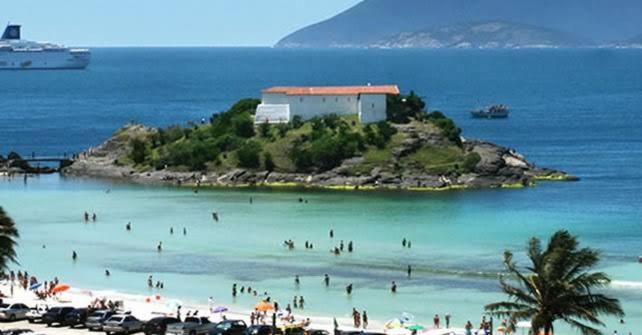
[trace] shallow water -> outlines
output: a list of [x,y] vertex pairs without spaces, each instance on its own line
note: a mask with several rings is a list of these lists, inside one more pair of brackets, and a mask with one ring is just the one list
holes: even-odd
[[[467,137],[479,137],[514,147],[539,165],[564,169],[583,178],[579,183],[542,183],[530,189],[432,193],[289,192],[214,190],[194,194],[188,190],[115,184],[110,182],[42,176],[28,181],[0,179],[0,203],[18,222],[21,232],[19,255],[21,266],[43,279],[57,275],[74,286],[147,294],[146,279],[149,274],[166,283],[165,295],[204,302],[210,294],[222,303],[249,307],[258,299],[246,296],[231,300],[231,285],[235,282],[272,293],[282,304],[303,293],[308,312],[347,316],[353,307],[367,309],[371,318],[385,320],[407,310],[428,324],[434,314],[452,313],[454,325],[480,319],[483,304],[499,299],[496,274],[500,269],[503,249],[522,250],[530,236],[545,237],[563,227],[580,236],[582,242],[603,251],[603,268],[616,280],[609,291],[623,300],[627,315],[625,327],[609,322],[609,331],[639,330],[642,325],[642,266],[636,262],[642,251],[642,116],[642,52],[605,50],[489,51],[299,51],[259,49],[97,49],[90,70],[83,72],[0,72],[0,150],[52,154],[77,151],[100,142],[122,124],[132,119],[158,125],[195,121],[225,107],[240,97],[255,95],[263,87],[279,84],[399,83],[403,90],[417,89],[434,109],[441,109],[456,120]],[[514,112],[508,120],[490,121],[469,119],[466,111],[482,103],[510,103]],[[335,257],[327,251],[341,240],[355,242],[355,252]],[[98,223],[83,223],[82,214],[85,210],[98,213]],[[299,244],[295,251],[289,251],[280,244],[291,237]],[[331,274],[333,284],[327,290],[322,284],[323,273]],[[351,299],[342,293],[348,282],[356,286]],[[390,295],[389,286],[393,279],[399,284],[399,294]],[[314,251],[300,250],[305,239],[314,242]],[[406,264],[412,264],[415,274],[410,281],[405,276]],[[414,242],[411,250],[400,247],[403,236]],[[210,215],[214,209],[221,214],[221,223],[215,224]],[[301,288],[294,288],[294,274],[301,274]],[[154,248],[161,239],[165,250],[159,255]],[[78,262],[71,263],[71,250],[79,252]],[[335,229],[335,240],[328,239],[329,228]],[[133,232],[124,231],[128,220],[133,224]],[[112,277],[104,278],[104,268],[110,268]],[[300,196],[308,200],[307,204],[296,201]]]

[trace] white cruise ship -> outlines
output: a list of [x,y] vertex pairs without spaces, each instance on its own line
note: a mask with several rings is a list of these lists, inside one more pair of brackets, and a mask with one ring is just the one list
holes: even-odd
[[6,28],[0,40],[0,70],[52,69],[83,69],[87,67],[90,61],[91,54],[88,49],[72,49],[57,44],[36,42],[23,40],[21,38],[20,26],[10,24]]

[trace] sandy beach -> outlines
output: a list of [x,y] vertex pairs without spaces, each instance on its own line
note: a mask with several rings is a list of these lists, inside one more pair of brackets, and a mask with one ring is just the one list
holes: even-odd
[[[3,302],[7,303],[20,302],[32,307],[38,304],[46,304],[50,307],[59,306],[85,307],[91,304],[94,300],[103,298],[108,300],[122,302],[122,311],[129,312],[139,319],[145,321],[157,316],[175,316],[176,306],[180,305],[183,318],[187,312],[198,311],[198,315],[209,315],[210,322],[220,322],[224,317],[229,320],[234,319],[244,320],[250,326],[250,315],[252,306],[247,306],[246,310],[230,308],[225,313],[210,313],[206,297],[203,303],[166,298],[159,295],[151,296],[124,294],[114,291],[105,291],[76,288],[72,288],[54,298],[49,298],[43,301],[37,298],[33,292],[14,286],[14,292],[13,297],[4,298]],[[88,333],[86,328],[71,329],[67,327],[48,327],[42,324],[31,324],[25,321],[0,323],[0,330],[20,328],[27,328],[43,334],[73,334]],[[332,317],[294,313],[295,323],[299,323],[309,318],[311,322],[309,329],[320,329],[332,332],[334,328],[334,322]],[[384,323],[376,320],[370,320],[367,330],[375,332],[384,332]],[[353,329],[351,319],[343,318],[337,318],[340,329],[347,330]],[[5,294],[10,293],[10,283],[3,281],[0,285],[0,291]],[[268,314],[264,321],[269,324],[271,313]],[[214,299],[213,306],[221,306]],[[283,325],[283,321],[278,321],[277,325]],[[257,297],[257,302],[261,299]]]

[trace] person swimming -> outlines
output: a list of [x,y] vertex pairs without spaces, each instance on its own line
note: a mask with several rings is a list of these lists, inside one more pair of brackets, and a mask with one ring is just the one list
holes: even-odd
[[218,212],[214,212],[216,211],[212,212],[212,217],[214,221],[219,222],[219,217]]

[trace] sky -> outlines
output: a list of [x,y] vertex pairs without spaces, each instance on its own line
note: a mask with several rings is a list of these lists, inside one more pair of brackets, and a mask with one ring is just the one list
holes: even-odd
[[362,0],[12,0],[1,0],[0,21],[22,24],[22,39],[54,42],[72,46],[270,46],[289,33],[313,23],[329,18],[356,4]]

